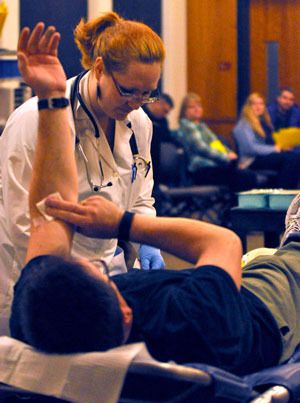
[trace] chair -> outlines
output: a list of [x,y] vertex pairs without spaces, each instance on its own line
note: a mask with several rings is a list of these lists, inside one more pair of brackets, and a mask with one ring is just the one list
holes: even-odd
[[200,186],[192,185],[187,177],[184,150],[173,143],[169,142],[162,142],[160,156],[161,160],[160,165],[160,181],[156,197],[157,203],[156,207],[159,215],[190,217],[207,221],[217,224],[226,225],[227,223],[226,214],[229,210],[231,197],[227,187],[223,186],[214,186],[206,185]]
[[[23,343],[8,337],[0,337],[0,402],[5,403],[20,403],[24,402],[33,403],[77,402],[82,403],[131,403],[146,402],[177,403],[193,402],[218,403],[251,402],[255,403],[288,402],[297,402],[300,398],[300,354],[297,350],[288,363],[260,371],[254,374],[241,377],[215,367],[199,363],[183,365],[159,362],[151,357],[142,343],[119,347],[103,353],[93,353],[62,355],[48,355],[40,353]],[[119,376],[121,381],[116,388],[114,383]],[[125,354],[126,358],[125,368],[122,363]],[[102,382],[105,378],[105,387]]]

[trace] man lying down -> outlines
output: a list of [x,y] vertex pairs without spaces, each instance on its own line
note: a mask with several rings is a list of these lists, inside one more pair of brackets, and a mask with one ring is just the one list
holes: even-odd
[[[48,353],[68,353],[106,350],[124,343],[145,341],[151,354],[159,360],[173,360],[179,363],[190,362],[204,362],[241,375],[274,365],[287,359],[300,341],[300,290],[299,195],[293,202],[287,214],[287,229],[284,236],[284,245],[274,255],[256,258],[241,272],[241,245],[237,236],[230,230],[194,220],[175,218],[158,218],[125,212],[109,201],[97,196],[91,197],[81,203],[77,202],[77,178],[73,142],[68,124],[68,108],[61,102],[53,109],[40,109],[39,114],[39,128],[30,193],[31,234],[26,265],[16,286],[10,325],[12,336]],[[91,262],[69,257],[74,226],[85,236],[107,238],[118,237],[152,245],[189,261],[195,268],[186,270],[136,271],[110,278]],[[43,23],[38,23],[32,32],[27,27],[21,33],[18,49],[19,66],[24,80],[32,87],[39,99],[64,98],[66,85],[65,73],[57,57],[59,35],[52,26],[45,29]],[[46,213],[57,218],[50,222],[35,204],[46,197]],[[62,199],[48,196],[58,191]]]

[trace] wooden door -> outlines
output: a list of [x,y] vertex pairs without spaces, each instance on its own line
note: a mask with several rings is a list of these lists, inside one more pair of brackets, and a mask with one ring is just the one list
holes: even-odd
[[[279,86],[289,86],[294,88],[298,102],[300,102],[300,76],[299,72],[300,60],[300,0],[251,0],[250,5],[250,82],[251,92],[256,91],[260,92],[268,99],[273,98]],[[275,46],[275,56],[273,53],[273,64],[270,65],[270,58],[268,49],[272,46]],[[273,75],[278,68],[278,81]]]
[[198,93],[202,97],[206,121],[215,132],[228,137],[236,120],[237,100],[237,0],[187,0],[187,4],[188,72],[188,90]]

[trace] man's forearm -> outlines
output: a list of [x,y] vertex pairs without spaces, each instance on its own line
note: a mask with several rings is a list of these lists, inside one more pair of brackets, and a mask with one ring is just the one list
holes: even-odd
[[47,109],[39,111],[39,116],[38,139],[36,148],[32,178],[30,189],[30,207],[31,215],[34,216],[37,212],[36,203],[53,192],[59,192],[65,200],[76,201],[78,193],[78,186],[76,165],[73,152],[74,145],[68,121],[68,113],[67,108],[59,108],[57,109]]
[[153,217],[136,214],[133,219],[130,231],[130,240],[137,242],[149,244],[173,254],[198,266],[203,265],[215,265],[227,271],[232,277],[239,288],[241,277],[241,261],[242,251],[240,239],[231,231],[227,229],[203,222],[187,219],[179,218]]

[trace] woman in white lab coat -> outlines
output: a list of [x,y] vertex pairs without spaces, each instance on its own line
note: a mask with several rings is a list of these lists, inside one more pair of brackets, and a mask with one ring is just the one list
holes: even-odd
[[[75,40],[82,54],[82,65],[86,71],[75,78],[69,80],[67,94],[70,99],[70,120],[79,175],[79,199],[81,200],[93,194],[99,194],[115,202],[127,210],[155,216],[152,194],[153,178],[150,151],[150,146],[152,135],[152,124],[140,106],[146,103],[155,101],[158,96],[157,89],[165,53],[160,37],[144,24],[122,19],[112,11],[88,22],[81,21],[75,29]],[[37,111],[37,98],[32,98],[16,110],[9,118],[0,140],[1,187],[0,192],[0,334],[5,334],[14,284],[18,277],[24,261],[29,231],[28,189],[32,166],[32,159],[36,140],[38,116]],[[73,245],[73,254],[95,261],[103,259],[109,264],[112,272],[114,272],[113,258],[117,247],[117,240],[95,240],[76,233]],[[165,265],[158,249],[142,245],[138,251],[143,268],[161,268]],[[48,100],[39,104],[39,108],[57,107],[62,101],[58,98]]]

